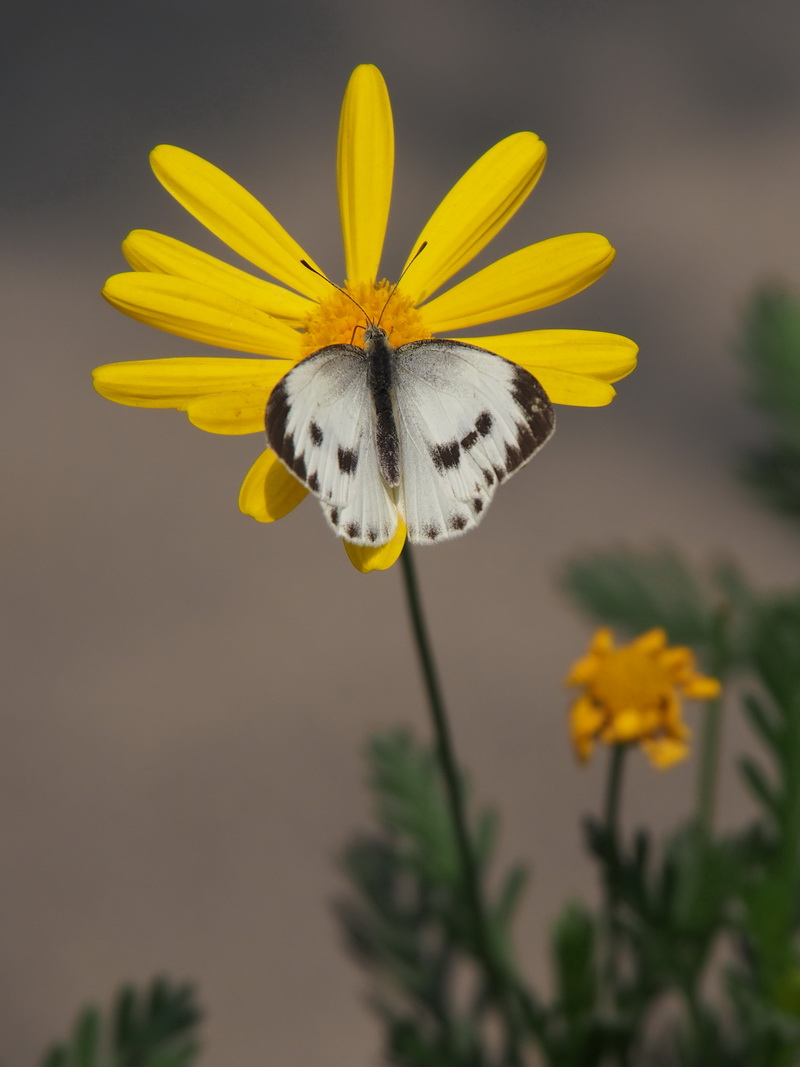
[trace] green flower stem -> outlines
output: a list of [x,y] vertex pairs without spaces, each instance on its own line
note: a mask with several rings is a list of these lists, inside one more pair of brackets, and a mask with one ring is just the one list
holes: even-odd
[[406,543],[401,555],[401,560],[411,621],[432,715],[437,754],[454,825],[468,905],[471,912],[476,953],[482,962],[495,1000],[507,1023],[509,1044],[508,1059],[510,1064],[520,1064],[519,1031],[514,990],[510,990],[502,969],[498,965],[492,946],[481,890],[478,869],[468,832],[462,782],[456,762],[454,748],[435,663],[424,617],[411,547]]
[[[699,767],[697,787],[697,825],[706,837],[713,831],[717,786],[719,755],[722,731],[722,695],[707,705],[704,716],[699,755]],[[716,614],[712,622],[710,666],[711,675],[722,683],[728,666],[729,654],[727,639],[728,609],[723,607]]]
[[606,950],[604,991],[610,1011],[616,1017],[617,1011],[618,955],[617,924],[616,920],[620,846],[619,835],[619,816],[625,758],[629,747],[625,744],[614,744],[611,749],[605,804],[604,819],[610,857],[605,869],[605,920]]

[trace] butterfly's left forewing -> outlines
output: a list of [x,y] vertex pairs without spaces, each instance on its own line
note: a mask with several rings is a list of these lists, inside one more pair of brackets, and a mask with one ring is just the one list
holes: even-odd
[[369,389],[365,352],[354,345],[332,345],[319,350],[296,365],[273,389],[266,410],[266,425],[269,444],[289,470],[319,499],[329,523],[338,535],[357,544],[378,546],[389,542],[397,529],[397,510],[392,491],[381,478],[376,440],[374,409]]
[[400,450],[401,481],[398,502],[411,542],[428,543],[457,536],[476,526],[499,485],[526,463],[554,432],[554,410],[539,382],[525,370],[502,357],[464,342],[434,339],[409,343],[396,350],[395,377],[395,410]]

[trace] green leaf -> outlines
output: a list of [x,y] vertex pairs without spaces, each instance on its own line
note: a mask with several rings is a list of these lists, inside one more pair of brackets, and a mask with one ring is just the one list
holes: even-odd
[[100,1059],[100,1040],[101,1022],[100,1013],[95,1009],[91,1008],[85,1010],[79,1017],[73,1034],[71,1059],[73,1067],[99,1067]]
[[744,480],[760,494],[773,509],[791,518],[800,518],[800,448],[781,442],[772,445],[752,449],[742,463],[741,474]]
[[762,741],[773,750],[779,750],[784,742],[784,730],[777,715],[752,694],[747,694],[744,699],[743,706],[748,719],[751,725],[760,736]]
[[749,393],[752,400],[772,421],[774,429],[784,444],[800,451],[800,301],[786,290],[770,287],[756,292],[746,312],[741,356],[749,375]]
[[755,665],[761,677],[778,704],[785,709],[794,704],[800,695],[800,595],[792,594],[765,601],[757,618],[754,636],[753,654]]
[[438,766],[433,752],[416,747],[409,732],[402,730],[373,737],[368,746],[368,760],[371,772],[370,783],[375,799],[378,819],[389,837],[399,840],[409,864],[433,884],[451,886],[459,882],[461,875],[457,843],[450,813],[445,797]]
[[592,915],[578,901],[567,904],[555,925],[552,936],[552,949],[556,975],[557,994],[561,1008],[569,1019],[578,1019],[592,1012],[597,999],[596,928]]
[[[435,751],[417,744],[405,730],[373,737],[367,751],[378,830],[357,836],[343,851],[343,867],[350,883],[350,894],[335,905],[351,950],[370,975],[374,987],[369,1001],[382,1020],[389,1063],[454,1067],[490,1067],[501,1062],[495,1051],[498,1040],[510,1039],[518,1024],[534,1031],[541,1015],[535,1000],[518,977],[511,949],[509,927],[525,881],[525,871],[515,867],[502,879],[497,894],[488,891],[488,868],[499,824],[494,813],[467,808],[468,831],[479,870],[478,889],[487,923],[485,947],[476,931],[473,906],[463,875],[450,812]],[[498,1010],[498,975],[513,999],[513,1021],[502,1021]]]
[[41,1062],[41,1067],[68,1067],[68,1052],[66,1046],[54,1046],[46,1053]]
[[562,575],[561,583],[568,595],[591,617],[615,627],[627,635],[635,635],[657,626],[664,628],[673,642],[697,645],[706,643],[711,635],[713,606],[688,568],[677,554],[666,548],[648,552],[619,549],[591,555],[568,563]]
[[147,990],[139,991],[129,985],[122,987],[106,1019],[95,1007],[85,1009],[78,1017],[70,1041],[53,1047],[43,1057],[40,1067],[188,1067],[198,1055],[199,1047],[196,1038],[196,1029],[201,1017],[191,985],[174,986],[164,979],[156,979]]
[[507,937],[510,926],[523,893],[527,885],[529,877],[527,869],[521,865],[516,865],[509,872],[502,885],[493,909],[493,921],[502,934]]
[[740,772],[756,799],[766,808],[769,815],[773,819],[778,817],[780,809],[780,799],[774,787],[768,783],[761,767],[749,757],[742,757],[738,762]]
[[788,292],[775,288],[765,288],[755,295],[745,315],[744,336],[740,351],[749,377],[748,390],[752,402],[762,410],[771,425],[772,439],[768,444],[751,450],[743,465],[743,475],[776,510],[796,518],[800,515],[800,301]]

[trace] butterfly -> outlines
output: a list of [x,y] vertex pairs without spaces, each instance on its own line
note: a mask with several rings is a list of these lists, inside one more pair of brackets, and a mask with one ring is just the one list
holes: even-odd
[[527,462],[554,432],[554,410],[539,382],[528,371],[498,355],[465,342],[446,339],[416,340],[394,349],[381,326],[371,322],[364,329],[364,346],[336,344],[321,348],[297,364],[275,386],[266,406],[266,428],[269,445],[292,474],[318,498],[328,523],[337,535],[357,545],[380,546],[390,542],[402,517],[410,543],[432,543],[460,535],[477,526],[497,487]]

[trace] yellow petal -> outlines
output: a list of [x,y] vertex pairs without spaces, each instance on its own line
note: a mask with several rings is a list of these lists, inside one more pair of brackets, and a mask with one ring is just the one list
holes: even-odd
[[428,245],[404,277],[402,288],[418,305],[476,256],[512,217],[530,193],[539,178],[546,159],[545,144],[534,133],[522,132],[507,137],[484,154],[463,176],[449,192],[426,224],[411,251],[407,265],[424,240]]
[[300,335],[282,321],[200,282],[158,274],[133,272],[115,275],[108,279],[101,293],[112,305],[131,317],[179,336],[230,349],[287,358],[298,358],[300,353]]
[[231,357],[186,357],[114,363],[98,367],[93,373],[94,388],[103,396],[118,403],[137,407],[186,409],[193,401],[215,394],[229,394],[251,389],[257,389],[268,395],[274,385],[294,364],[290,360],[262,360]]
[[513,316],[550,305],[576,294],[600,277],[613,261],[615,252],[605,237],[594,234],[581,233],[556,237],[530,246],[497,261],[434,299],[420,309],[427,327],[433,333],[444,333],[480,323]]
[[590,645],[590,653],[597,655],[604,655],[614,650],[614,644],[612,630],[608,627],[599,627],[593,636]]
[[301,265],[303,259],[315,266],[310,258],[258,200],[222,171],[191,152],[170,145],[160,145],[151,152],[151,165],[156,176],[169,193],[215,235],[246,259],[283,283],[314,299],[322,299],[330,295],[330,285]]
[[684,682],[682,688],[686,697],[690,699],[696,699],[707,700],[717,698],[721,692],[721,686],[718,680],[713,678],[695,674],[692,678]]
[[253,306],[296,327],[301,326],[309,313],[315,310],[316,304],[283,287],[256,277],[171,237],[147,230],[139,229],[131,232],[122,244],[123,253],[130,264],[136,271],[162,273],[207,284],[242,302]]
[[588,738],[583,738],[581,739],[576,739],[574,743],[577,755],[580,761],[584,763],[587,762],[591,755],[594,748],[593,740]]
[[640,743],[653,764],[658,769],[666,769],[685,758],[689,752],[689,746],[685,742],[667,738],[660,738],[656,739],[645,739]]
[[601,661],[596,655],[591,653],[574,662],[564,682],[565,686],[583,686],[593,680],[596,675]]
[[659,662],[675,680],[694,673],[695,658],[692,650],[684,646],[664,647],[659,656]]
[[667,636],[666,632],[663,628],[657,627],[644,633],[632,641],[630,647],[646,653],[658,653],[667,647]]
[[271,522],[282,518],[297,506],[308,495],[308,491],[286,468],[271,450],[267,449],[259,456],[246,475],[239,494],[239,507],[242,512],[261,522]]
[[570,723],[573,740],[587,736],[593,736],[603,725],[605,718],[605,712],[594,704],[590,699],[582,696],[572,705]]
[[607,382],[584,375],[548,369],[549,368],[527,368],[543,387],[552,403],[557,404],[594,407],[607,405],[616,396],[616,390]]
[[337,167],[339,206],[345,253],[346,277],[351,283],[361,281],[374,282],[378,272],[388,218],[392,187],[394,159],[394,135],[389,95],[383,78],[376,66],[364,64],[357,67],[350,78],[343,102],[339,131]]
[[[188,418],[193,425],[208,432],[229,435],[239,435],[253,433],[263,433],[265,429],[265,414],[271,388],[261,386],[244,390],[207,396],[189,403],[186,409]],[[274,385],[282,375],[276,374]]]
[[571,710],[570,719],[570,735],[577,754],[580,760],[584,763],[590,756],[594,746],[594,737],[604,722],[604,714],[600,711],[586,698],[581,697],[576,701]]
[[573,330],[536,330],[485,337],[464,337],[460,339],[498,354],[519,364],[539,378],[539,372],[544,368],[584,375],[610,382],[618,381],[631,373],[636,366],[638,347],[634,342],[620,335],[595,331]]
[[609,722],[604,740],[611,742],[619,742],[624,743],[635,739],[646,733],[646,723],[641,712],[634,708],[626,708],[614,712],[613,717]]
[[662,692],[659,702],[658,713],[660,717],[660,727],[672,736],[688,736],[688,729],[682,721],[682,707],[675,690],[666,690]]
[[373,571],[389,569],[398,560],[406,539],[406,527],[403,521],[399,518],[396,532],[391,541],[384,545],[375,548],[353,544],[347,541],[343,541],[344,547],[351,562],[356,569],[363,573],[369,573]]

